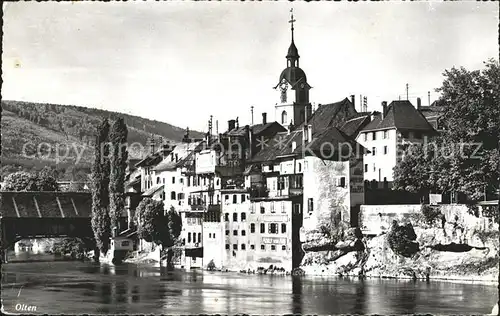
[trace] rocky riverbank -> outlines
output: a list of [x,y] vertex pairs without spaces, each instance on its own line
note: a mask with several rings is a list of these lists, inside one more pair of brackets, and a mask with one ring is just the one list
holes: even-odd
[[[436,225],[421,225],[413,229],[412,223],[407,223],[413,237],[406,241],[401,241],[401,249],[391,244],[390,232],[384,233],[377,236],[362,236],[360,229],[348,229],[340,241],[333,245],[330,237],[317,231],[307,233],[305,242],[303,246],[306,253],[303,259],[301,269],[305,275],[329,275],[384,278],[452,280],[482,282],[498,282],[499,264],[499,245],[498,230],[479,231],[451,223],[443,224],[441,228]],[[404,227],[396,222],[394,227]]]

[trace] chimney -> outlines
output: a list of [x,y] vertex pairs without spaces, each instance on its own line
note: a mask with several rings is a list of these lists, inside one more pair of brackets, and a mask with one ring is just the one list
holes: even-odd
[[233,120],[229,120],[228,123],[228,131],[230,131],[234,129],[235,127],[235,122],[237,121]]
[[418,97],[417,100],[417,110],[421,110],[421,98]]
[[388,102],[384,101],[382,103],[382,119],[384,119],[386,117],[387,113],[387,103]]
[[265,112],[263,113],[262,114],[262,124],[267,124],[267,113]]
[[355,109],[355,95],[352,95],[350,96],[351,102],[353,105]]
[[293,141],[292,144],[292,149],[291,147],[292,151],[293,153],[295,151],[297,146],[295,145],[297,145],[295,141]]
[[312,140],[312,125],[308,124],[310,125],[307,125],[308,141],[309,142],[313,141]]

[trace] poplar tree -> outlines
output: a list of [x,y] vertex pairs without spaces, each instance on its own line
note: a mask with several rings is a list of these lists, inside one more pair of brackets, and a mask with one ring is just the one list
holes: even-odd
[[108,142],[109,124],[106,118],[100,125],[97,130],[95,149],[95,157],[92,169],[91,181],[92,193],[92,227],[97,246],[102,254],[105,255],[109,248],[109,244],[111,233],[110,228],[109,205],[109,146]]
[[128,154],[126,146],[128,130],[123,118],[118,118],[113,124],[109,133],[110,151],[110,177],[109,179],[110,209],[111,230],[114,234],[116,228],[118,228],[118,219],[119,215],[125,206],[124,193],[124,185]]

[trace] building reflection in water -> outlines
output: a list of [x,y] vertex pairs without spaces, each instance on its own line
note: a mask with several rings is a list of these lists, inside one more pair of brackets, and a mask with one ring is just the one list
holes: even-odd
[[296,276],[298,277],[292,277],[292,313],[295,314],[301,314],[303,313],[303,309],[302,286],[302,281],[301,277]]

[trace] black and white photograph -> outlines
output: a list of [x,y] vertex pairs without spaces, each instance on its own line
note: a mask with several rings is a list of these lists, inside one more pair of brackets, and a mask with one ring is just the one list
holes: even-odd
[[499,201],[500,191],[500,1],[168,1],[25,1],[3,2],[0,165],[1,312],[10,315],[145,315],[409,315],[499,315],[500,267]]

